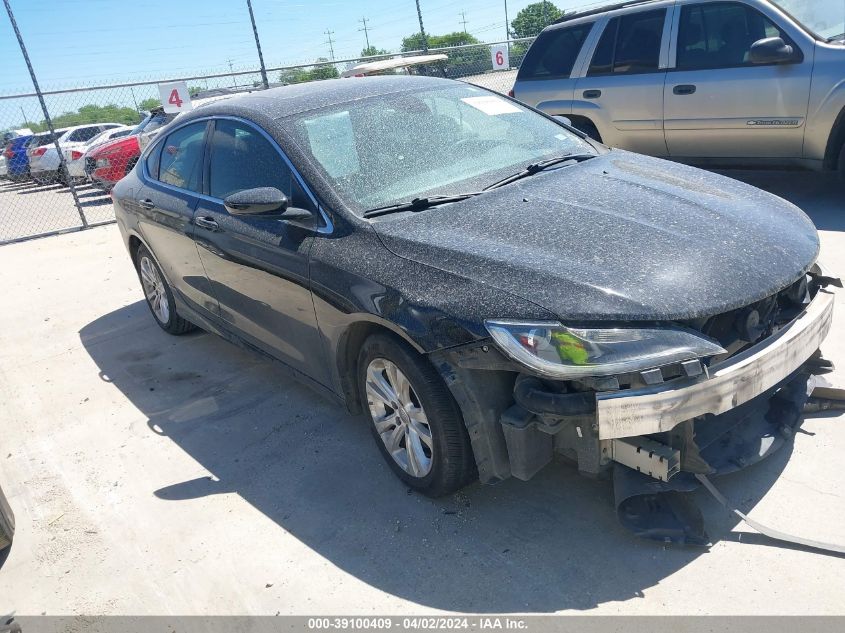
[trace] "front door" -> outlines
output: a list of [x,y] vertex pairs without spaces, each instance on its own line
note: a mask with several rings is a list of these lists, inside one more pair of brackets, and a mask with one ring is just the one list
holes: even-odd
[[259,187],[275,187],[287,195],[293,207],[316,209],[296,180],[289,165],[274,142],[255,126],[240,120],[218,118],[210,138],[209,148],[207,196],[200,199],[195,216],[195,236],[207,275],[220,306],[220,315],[247,341],[318,381],[327,384],[328,380],[309,284],[308,257],[315,231],[314,222],[288,221],[273,217],[229,215],[222,200],[236,192]]
[[[741,2],[713,2],[683,6],[680,12],[676,50],[676,68],[668,73],[665,89],[665,134],[670,155],[675,157],[758,158],[796,158],[802,156],[812,68],[811,50],[805,53],[771,20],[755,9]],[[794,48],[795,60],[788,63],[755,65],[750,60],[750,48],[755,41],[771,37],[781,37]]]

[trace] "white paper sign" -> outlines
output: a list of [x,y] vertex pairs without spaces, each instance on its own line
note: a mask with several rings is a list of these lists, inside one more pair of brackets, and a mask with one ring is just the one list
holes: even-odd
[[518,113],[522,111],[512,103],[502,98],[490,95],[492,96],[469,97],[461,99],[462,101],[488,115],[494,116],[503,114]]
[[193,108],[188,88],[186,82],[175,82],[171,83],[159,84],[160,98],[161,102],[166,113],[177,113],[191,110]]
[[496,45],[491,47],[491,52],[492,66],[494,70],[502,70],[510,68],[509,59],[509,53],[507,45]]

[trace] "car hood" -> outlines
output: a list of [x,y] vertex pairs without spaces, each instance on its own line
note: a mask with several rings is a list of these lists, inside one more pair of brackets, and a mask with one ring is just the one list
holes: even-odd
[[[820,249],[817,231],[808,217],[797,207],[773,195],[731,179],[675,163],[616,150],[586,162],[541,173],[465,201],[401,216],[387,216],[373,225],[385,246],[394,254],[512,293],[571,321],[616,320],[681,320],[713,315],[756,302],[790,285],[813,265]],[[515,314],[489,315],[500,318],[520,318]]]

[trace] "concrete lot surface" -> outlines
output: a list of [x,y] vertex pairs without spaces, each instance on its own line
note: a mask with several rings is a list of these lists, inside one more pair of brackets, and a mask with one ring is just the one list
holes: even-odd
[[[17,515],[17,537],[0,572],[0,613],[39,614],[403,614],[436,611],[637,614],[845,614],[845,558],[777,546],[743,526],[703,493],[697,493],[714,544],[709,550],[668,547],[634,538],[616,524],[609,483],[583,479],[563,461],[549,466],[530,482],[508,481],[496,487],[473,486],[453,496],[435,501],[408,492],[383,462],[364,423],[285,377],[274,365],[207,334],[169,337],[153,323],[115,226],[0,247],[4,310],[0,311],[0,481]],[[811,538],[845,543],[842,457],[845,452],[845,416],[824,415],[807,419],[794,444],[766,462],[716,483],[758,521]],[[735,174],[791,196],[807,209],[822,229],[823,257],[837,274],[845,276],[845,196],[839,185],[813,174]],[[837,325],[824,350],[844,367],[845,292],[839,292]]]

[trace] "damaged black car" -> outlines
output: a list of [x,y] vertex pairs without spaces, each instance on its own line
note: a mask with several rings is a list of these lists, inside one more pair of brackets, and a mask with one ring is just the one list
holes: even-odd
[[737,181],[696,169],[603,146],[560,121],[485,89],[453,81],[420,77],[372,77],[288,86],[227,99],[186,114],[159,135],[113,192],[117,220],[155,322],[172,335],[200,327],[281,362],[295,375],[369,419],[376,444],[393,471],[410,487],[430,495],[450,494],[476,479],[491,484],[513,477],[528,481],[557,455],[571,459],[584,475],[613,479],[620,520],[641,536],[687,542],[705,540],[696,510],[680,494],[699,486],[701,477],[728,473],[762,460],[787,442],[798,424],[815,375],[827,367],[818,349],[831,328],[834,280],[818,265],[819,239],[812,222],[794,205]]

